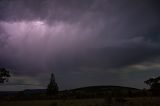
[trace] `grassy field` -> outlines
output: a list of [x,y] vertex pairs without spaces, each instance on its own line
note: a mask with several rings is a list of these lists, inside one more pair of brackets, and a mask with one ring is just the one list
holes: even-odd
[[40,100],[24,101],[4,101],[0,103],[0,106],[160,106],[160,98],[142,97],[138,97],[140,98],[125,98],[126,101],[125,102],[121,102],[117,101],[114,99],[112,99],[110,103],[109,101],[111,100],[106,99],[83,99],[67,100]]

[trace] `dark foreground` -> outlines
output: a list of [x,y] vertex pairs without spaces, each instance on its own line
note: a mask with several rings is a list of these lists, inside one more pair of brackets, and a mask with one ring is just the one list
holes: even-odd
[[160,106],[160,97],[137,97],[135,98],[108,98],[102,99],[104,98],[98,99],[77,99],[61,100],[31,100],[25,101],[26,100],[19,101],[21,100],[13,101],[1,101],[0,106]]

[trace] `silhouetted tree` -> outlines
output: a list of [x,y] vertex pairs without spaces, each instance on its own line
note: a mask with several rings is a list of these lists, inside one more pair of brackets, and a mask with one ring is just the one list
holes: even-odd
[[151,87],[154,83],[155,82],[154,79],[155,78],[151,78],[143,82],[145,83]]
[[51,74],[50,83],[48,85],[47,90],[47,94],[51,96],[55,95],[58,91],[58,86],[56,82],[55,83],[55,78],[53,73]]
[[0,83],[4,83],[6,81],[7,83],[9,76],[10,78],[10,74],[8,70],[4,68],[0,68]]
[[154,95],[160,95],[160,75],[159,77],[153,78],[151,78],[143,82],[150,86],[150,89]]

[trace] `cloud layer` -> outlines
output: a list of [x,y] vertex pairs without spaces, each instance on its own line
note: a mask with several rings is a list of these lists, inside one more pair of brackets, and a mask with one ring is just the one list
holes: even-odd
[[[132,70],[132,66],[148,64],[159,64],[158,60],[160,53],[160,42],[159,44],[160,36],[160,16],[158,13],[160,2],[157,0],[135,0],[131,1],[125,0],[71,0],[17,0],[1,0],[0,3],[0,26],[0,66],[12,69],[12,73],[17,76],[30,76],[29,78],[41,82],[42,84],[47,82],[49,78],[47,78],[51,72],[55,73],[60,84],[61,88],[70,88],[80,86],[98,84],[119,84],[130,85],[126,80],[130,74],[122,77],[121,75],[125,74],[123,70]],[[144,80],[146,76],[141,76],[139,79]],[[138,74],[139,69],[134,69]],[[35,79],[31,76],[37,75]],[[133,81],[137,80],[136,78],[132,78]],[[140,84],[136,87],[142,87]],[[151,70],[157,70],[157,66],[156,68]],[[71,82],[73,80],[76,82]]]

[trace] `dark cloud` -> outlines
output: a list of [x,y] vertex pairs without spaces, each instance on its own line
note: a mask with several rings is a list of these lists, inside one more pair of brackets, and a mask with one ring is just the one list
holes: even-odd
[[[126,0],[69,0],[7,0],[0,0],[0,65],[12,69],[15,75],[32,76],[53,72],[55,73],[59,81],[62,85],[62,87],[77,86],[75,83],[68,85],[71,80],[81,80],[81,76],[84,78],[81,85],[86,84],[90,83],[100,84],[97,82],[105,83],[106,80],[111,80],[113,75],[115,77],[115,81],[111,81],[117,84],[116,80],[120,80],[119,70],[130,66],[152,61],[158,58],[160,53],[160,20],[159,8],[160,0],[134,0],[130,1]],[[44,78],[36,78],[38,81],[45,82],[47,74]],[[104,76],[108,74],[112,76],[106,79]],[[113,68],[118,74],[110,72]],[[90,78],[86,77],[90,74],[92,74]],[[91,80],[95,79],[102,78],[96,81]],[[70,79],[66,79],[69,77],[74,77]],[[93,72],[95,69],[96,73]]]
[[90,7],[94,1],[95,0],[89,0],[85,1],[85,0],[80,1],[70,0],[67,1],[63,0],[33,0],[14,0],[16,1],[8,0],[2,0],[1,3],[1,13],[3,13],[3,15],[1,15],[1,20],[11,21],[28,20],[34,20],[39,19],[43,20],[45,19],[54,21],[57,20],[61,21],[62,20],[73,21],[79,18],[78,16],[82,15],[86,11],[90,8]]

